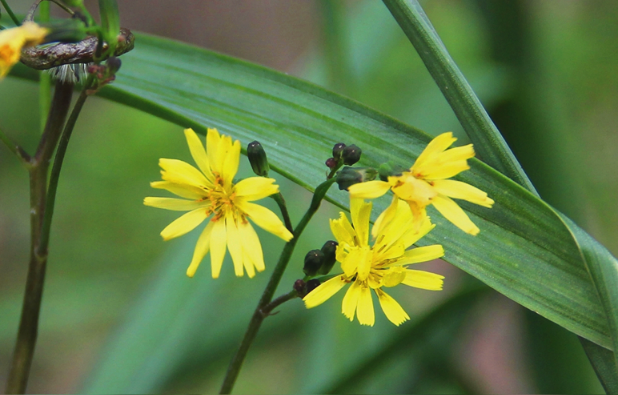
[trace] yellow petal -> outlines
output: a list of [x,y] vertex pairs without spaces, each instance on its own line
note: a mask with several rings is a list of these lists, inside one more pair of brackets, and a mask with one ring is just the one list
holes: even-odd
[[384,233],[384,227],[391,222],[395,215],[396,214],[400,199],[396,196],[393,196],[391,203],[378,217],[374,223],[372,230],[372,237],[375,239],[380,234]]
[[361,287],[359,282],[354,281],[346,293],[343,300],[342,305],[342,313],[351,321],[353,321],[358,303],[361,293]]
[[350,278],[354,276],[357,272],[360,259],[365,255],[361,249],[355,248],[348,253],[344,256],[341,253],[337,260],[341,263],[341,267],[346,277]]
[[19,61],[22,48],[37,45],[41,43],[49,32],[49,30],[40,26],[33,22],[24,22],[21,26],[7,29],[0,31],[0,80],[3,79],[13,65]]
[[337,220],[330,219],[330,225],[331,231],[337,240],[340,245],[356,246],[356,233],[349,222],[346,216],[343,212],[340,212],[340,218]]
[[171,198],[147,197],[144,200],[144,205],[159,208],[176,211],[185,211],[194,210],[200,208],[206,210],[209,205],[209,202],[190,200]]
[[323,283],[308,294],[303,298],[303,300],[307,308],[312,308],[317,306],[323,303],[331,297],[347,284],[344,276],[337,276]]
[[202,143],[196,133],[191,129],[189,128],[184,130],[185,136],[192,156],[199,168],[209,181],[214,182],[214,177],[211,171],[210,166],[206,152]]
[[[365,246],[365,247],[359,249],[360,253],[358,257],[358,280],[365,281],[368,277],[371,269],[373,252],[370,248]],[[350,260],[350,257],[347,258]]]
[[181,197],[194,200],[202,199],[206,195],[203,189],[196,187],[192,185],[182,184],[177,184],[167,181],[157,181],[149,183],[152,188],[163,189],[175,194]]
[[164,240],[169,240],[173,238],[181,236],[191,231],[201,223],[207,218],[206,211],[201,208],[186,213],[168,225],[161,233]]
[[375,289],[376,293],[378,297],[382,309],[389,320],[394,324],[398,326],[410,318],[397,301],[380,289]]
[[358,300],[357,315],[359,321],[361,325],[373,326],[375,322],[375,316],[371,293],[370,287],[362,286],[361,289],[360,296]]
[[442,290],[443,286],[443,282],[444,276],[424,271],[412,270],[406,270],[406,277],[402,283],[409,286],[423,289],[428,290]]
[[433,185],[437,192],[452,198],[465,200],[485,207],[492,207],[494,201],[488,197],[487,193],[475,187],[463,182],[451,180],[435,180]]
[[427,146],[419,156],[410,170],[415,174],[419,172],[419,168],[423,166],[425,162],[429,159],[445,150],[457,140],[457,139],[453,137],[452,132],[446,132],[435,137]]
[[222,218],[214,222],[214,224],[210,240],[211,268],[213,278],[218,278],[221,270],[225,255],[227,238],[226,231],[225,220]]
[[189,164],[181,160],[161,158],[158,163],[163,170],[161,173],[163,180],[181,184],[187,184],[199,187],[207,187],[212,185],[201,172]]
[[222,178],[227,182],[228,180],[231,183],[233,179],[236,175],[238,170],[241,150],[240,141],[236,140],[230,145],[228,150],[224,159],[222,174]]
[[250,261],[259,272],[266,270],[263,257],[263,253],[260,241],[255,231],[249,222],[245,222],[238,225],[242,242],[243,250],[246,256],[250,257]]
[[406,249],[408,248],[419,240],[431,231],[435,226],[435,224],[432,224],[429,217],[426,215],[426,211],[424,208],[421,213],[416,217],[412,224],[412,229],[402,236],[401,241]]
[[188,277],[193,277],[196,271],[204,257],[208,252],[210,248],[210,238],[214,224],[211,220],[205,228],[198,239],[191,263],[188,268],[186,273]]
[[239,201],[236,206],[248,215],[248,217],[257,225],[263,229],[279,237],[287,242],[293,238],[292,233],[287,229],[279,218],[270,210],[262,206],[249,202]]
[[251,177],[242,180],[235,184],[234,189],[237,197],[242,197],[247,201],[253,201],[261,199],[277,193],[279,192],[279,186],[275,184],[276,180],[272,178],[256,177]]
[[439,159],[442,163],[446,163],[454,161],[466,160],[471,158],[475,156],[475,152],[472,144],[467,144],[469,145],[454,148],[447,150],[439,155]]
[[211,170],[220,174],[221,170],[217,163],[217,159],[219,150],[219,146],[221,138],[217,130],[217,129],[208,128],[207,131],[206,142],[207,140],[207,154]]
[[438,194],[433,187],[427,182],[409,175],[407,176],[398,178],[399,183],[392,188],[393,192],[401,199],[408,201],[414,201],[420,206],[427,206],[432,201],[430,200]]
[[388,269],[384,274],[381,280],[381,285],[388,287],[393,287],[398,285],[404,281],[406,277],[406,269],[401,266],[396,266]]
[[[243,258],[244,258],[241,244],[240,233],[237,228],[232,212],[227,212],[225,219],[225,226],[227,238],[227,246],[233,261],[234,269],[236,276],[239,277],[243,276],[244,272],[243,267],[244,267]],[[250,270],[254,272],[252,265]],[[254,274],[249,276],[254,277]]]
[[444,250],[442,245],[429,245],[431,246],[419,247],[415,248],[411,250],[406,251],[404,255],[401,258],[394,262],[394,264],[401,265],[413,264],[417,263],[430,261],[444,256]]
[[372,207],[372,202],[366,202],[362,199],[355,199],[351,198],[350,203],[352,222],[357,236],[357,240],[360,246],[368,246],[369,224]]
[[434,206],[444,217],[466,233],[473,235],[477,235],[480,230],[469,218],[465,212],[451,199],[443,195],[438,195],[433,201]]
[[387,182],[377,180],[354,184],[348,188],[350,194],[350,198],[357,199],[355,198],[368,199],[374,199],[383,195],[390,189],[390,184]]
[[432,167],[424,171],[423,178],[429,180],[433,180],[444,179],[452,177],[470,168],[466,160],[462,160],[460,161],[454,161],[443,164],[438,166]]

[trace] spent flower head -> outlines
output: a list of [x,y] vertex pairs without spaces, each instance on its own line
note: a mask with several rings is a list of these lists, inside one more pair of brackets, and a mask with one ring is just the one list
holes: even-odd
[[31,46],[35,46],[43,42],[50,29],[44,28],[33,22],[25,22],[20,26],[0,31],[0,80],[4,78],[14,64],[18,62],[20,58],[22,48]]
[[405,171],[398,175],[389,176],[387,181],[370,181],[349,186],[350,198],[376,198],[383,195],[390,189],[395,195],[394,199],[398,198],[407,202],[413,214],[415,224],[419,226],[426,216],[426,207],[431,204],[448,220],[467,233],[474,235],[479,234],[479,229],[452,198],[465,200],[475,204],[490,208],[494,202],[485,192],[466,183],[448,179],[469,168],[467,161],[475,155],[472,144],[460,147],[448,149],[456,140],[450,131],[440,135],[433,139],[419,156],[409,171]]
[[227,247],[232,258],[236,276],[243,276],[245,269],[249,277],[254,277],[256,269],[262,272],[265,268],[261,244],[256,233],[248,219],[267,231],[287,241],[294,237],[272,211],[252,202],[274,194],[279,191],[274,179],[262,177],[249,177],[234,184],[233,180],[238,170],[240,155],[240,141],[232,141],[231,137],[219,134],[216,129],[208,129],[206,151],[193,129],[186,129],[185,134],[192,156],[199,170],[187,163],[179,160],[162,158],[159,162],[163,181],[150,183],[153,188],[164,189],[184,199],[151,197],[145,198],[144,205],[178,211],[190,211],[174,221],[161,232],[161,236],[167,240],[183,235],[192,230],[209,218],[211,219],[199,237],[187,275],[192,278],[206,253],[210,252],[212,277],[218,279]]
[[430,231],[434,227],[426,217],[420,227],[415,229],[410,210],[403,201],[395,200],[377,219],[371,233],[374,240],[373,246],[369,246],[369,223],[372,205],[361,199],[351,199],[351,210],[352,224],[343,212],[339,219],[330,221],[331,230],[338,242],[336,255],[343,273],[323,283],[303,298],[308,309],[322,304],[346,285],[351,284],[343,300],[342,312],[351,322],[356,314],[361,325],[374,326],[375,318],[371,289],[374,291],[385,314],[392,323],[399,325],[410,318],[400,305],[382,289],[386,287],[392,287],[401,284],[428,290],[441,290],[444,277],[430,272],[408,269],[407,265],[439,258],[445,254],[442,245],[433,245],[406,250]]

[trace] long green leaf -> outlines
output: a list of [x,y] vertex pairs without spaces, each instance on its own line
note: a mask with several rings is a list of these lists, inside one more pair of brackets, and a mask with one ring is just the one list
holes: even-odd
[[[268,69],[181,43],[139,34],[135,51],[124,57],[122,70],[115,84],[101,92],[102,96],[151,113],[181,125],[205,132],[206,127],[216,127],[246,143],[258,139],[265,146],[274,169],[310,190],[323,179],[326,169],[323,164],[335,142],[355,143],[364,149],[362,164],[372,166],[391,160],[409,167],[431,138],[420,131],[352,101],[305,82]],[[505,295],[575,333],[607,348],[612,348],[607,321],[595,290],[570,233],[551,208],[517,184],[478,160],[472,160],[470,169],[458,178],[487,191],[496,202],[494,208],[487,209],[461,203],[482,232],[475,237],[464,234],[436,214],[431,217],[438,225],[422,243],[442,243],[447,251],[445,259],[473,275]],[[348,193],[334,190],[327,197],[344,208],[348,205]],[[375,202],[374,218],[389,203],[387,198]]]
[[480,155],[481,159],[531,191],[535,190],[508,146],[487,113],[476,95],[451,57],[428,19],[419,3],[415,0],[384,0],[385,4],[393,15],[417,51],[435,81],[455,113]]
[[[522,184],[535,194],[535,190],[499,132],[489,117],[478,99],[450,56],[417,0],[383,0],[414,46],[458,117],[482,158],[490,165]],[[581,254],[581,260],[590,274],[601,301],[607,317],[614,349],[618,344],[618,264],[614,257],[566,217],[556,212],[564,221],[565,225],[572,233],[573,239]],[[618,380],[618,373],[615,354],[614,363],[604,367],[603,372],[614,372],[614,380]],[[592,362],[595,367],[606,363],[606,358]],[[593,358],[602,352],[587,354]]]

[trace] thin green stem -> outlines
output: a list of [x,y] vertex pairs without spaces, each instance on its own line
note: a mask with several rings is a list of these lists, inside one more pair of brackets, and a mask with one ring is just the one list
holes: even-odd
[[261,312],[263,316],[272,315],[270,312],[282,304],[288,301],[299,297],[297,290],[293,290],[288,293],[278,297],[268,304],[261,309]]
[[275,201],[278,205],[282,214],[286,228],[291,232],[293,233],[293,226],[290,219],[289,212],[288,212],[285,200],[280,192],[271,196]]
[[294,230],[294,238],[286,244],[280,256],[279,260],[256,308],[240,345],[229,366],[220,391],[221,394],[230,394],[247,353],[264,319],[268,315],[263,313],[263,309],[271,303],[274,294],[295,248],[297,241],[307,225],[320,206],[323,199],[330,186],[336,181],[333,177],[318,186],[315,191],[309,208],[300,221]]
[[20,321],[15,348],[7,382],[6,393],[25,393],[27,385],[38,333],[38,324],[45,277],[47,258],[47,250],[40,252],[39,247],[41,239],[42,225],[45,212],[47,191],[47,178],[51,157],[60,137],[70,106],[73,89],[73,85],[58,82],[56,87],[48,120],[36,154],[31,160],[30,177],[31,249],[30,260]]
[[85,102],[88,97],[87,92],[87,84],[76,102],[62,134],[54,160],[54,162],[50,176],[49,184],[47,192],[47,197],[41,233],[41,239],[37,251],[38,255],[47,254],[49,241],[51,224],[54,211],[56,194],[61,170],[63,162],[74,127]]
[[17,149],[18,146],[0,129],[0,139],[11,152],[16,155],[19,156]]
[[0,0],[0,1],[12,20],[15,24],[16,26],[20,26],[22,24],[21,23],[13,12],[9,5],[7,4],[6,0]]

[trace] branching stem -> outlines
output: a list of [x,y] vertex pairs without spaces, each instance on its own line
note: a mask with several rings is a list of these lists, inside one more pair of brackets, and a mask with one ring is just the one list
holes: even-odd
[[[315,191],[309,208],[300,221],[294,230],[294,238],[286,244],[280,256],[279,260],[256,308],[240,345],[229,366],[220,391],[221,394],[230,394],[248,351],[264,319],[272,309],[284,302],[293,298],[291,293],[287,294],[289,298],[284,297],[276,299],[277,305],[272,299],[278,285],[285,270],[300,236],[309,222],[320,206],[323,199],[330,186],[335,182],[335,178],[330,178],[318,186]],[[269,306],[271,310],[266,310]]]

